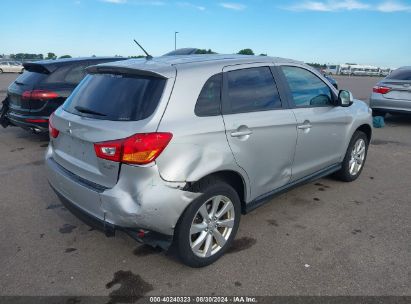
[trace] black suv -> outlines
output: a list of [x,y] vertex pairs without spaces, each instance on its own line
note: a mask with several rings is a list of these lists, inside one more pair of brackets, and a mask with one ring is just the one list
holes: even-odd
[[47,60],[29,63],[24,63],[25,72],[20,76],[9,86],[6,99],[3,103],[3,109],[0,118],[0,122],[3,127],[10,125],[18,126],[36,132],[48,132],[48,117],[61,105],[72,92],[80,81],[85,77],[86,73],[85,68],[91,65],[122,60],[127,58],[111,57],[93,57],[91,58],[80,58],[53,60]]

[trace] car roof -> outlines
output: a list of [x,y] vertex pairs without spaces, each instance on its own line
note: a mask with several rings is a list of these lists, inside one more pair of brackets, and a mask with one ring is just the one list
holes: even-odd
[[110,70],[117,70],[132,73],[133,71],[142,73],[148,75],[166,78],[174,77],[176,68],[193,68],[210,67],[214,66],[217,68],[229,65],[234,65],[252,63],[296,63],[301,64],[302,62],[284,58],[263,56],[232,55],[212,54],[207,54],[203,55],[187,55],[167,56],[155,57],[151,59],[142,58],[140,59],[131,59],[119,62],[115,62],[105,63],[87,68],[90,73],[95,73]]
[[80,57],[76,58],[68,58],[52,60],[43,60],[32,62],[26,62],[22,64],[26,70],[34,69],[35,70],[42,70],[48,73],[52,73],[59,67],[66,65],[70,65],[87,61],[87,62],[91,62],[95,61],[96,63],[100,61],[118,61],[128,59],[123,57]]

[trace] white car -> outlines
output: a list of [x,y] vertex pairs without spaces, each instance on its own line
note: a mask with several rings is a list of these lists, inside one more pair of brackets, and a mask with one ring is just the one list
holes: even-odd
[[2,61],[4,62],[0,62],[0,74],[3,73],[7,72],[16,73],[23,73],[24,69],[23,65],[21,63],[14,61]]

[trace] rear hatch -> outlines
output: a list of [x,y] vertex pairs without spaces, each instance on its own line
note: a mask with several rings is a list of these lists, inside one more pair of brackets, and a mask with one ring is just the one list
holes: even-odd
[[384,95],[385,98],[392,99],[403,100],[407,100],[411,101],[411,80],[384,80],[384,81],[380,83],[380,85],[386,87],[390,88],[390,91]]
[[171,93],[165,77],[158,75],[149,76],[145,75],[135,75],[112,72],[108,73],[99,73],[88,75],[73,92],[61,108],[57,110],[52,118],[52,124],[59,132],[58,136],[51,141],[54,149],[53,157],[56,162],[69,171],[86,180],[111,189],[117,182],[121,163],[97,157],[94,144],[102,142],[124,139],[138,133],[148,133],[156,131],[165,106],[157,106],[163,104],[162,99],[168,100],[167,95]]
[[390,99],[407,100],[411,101],[411,68],[401,68],[394,71],[380,83],[380,86],[388,87],[391,90],[386,94],[384,94],[384,97]]
[[14,112],[18,114],[28,114],[31,110],[32,106],[28,93],[24,94],[25,92],[29,92],[33,91],[36,85],[37,85],[46,79],[49,73],[46,69],[39,69],[35,70],[27,70],[21,75],[9,86],[8,91],[8,97],[10,109]]

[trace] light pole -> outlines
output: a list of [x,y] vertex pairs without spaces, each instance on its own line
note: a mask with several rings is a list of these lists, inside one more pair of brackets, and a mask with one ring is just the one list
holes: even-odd
[[177,47],[177,34],[180,32],[175,32],[175,51]]

